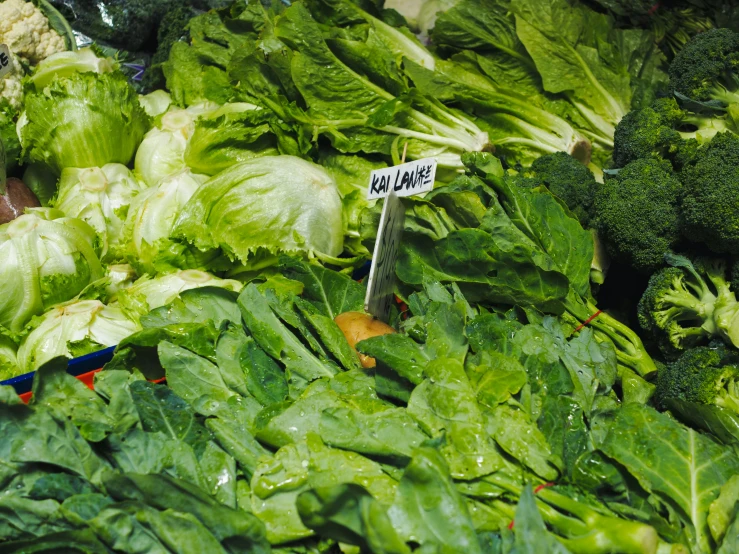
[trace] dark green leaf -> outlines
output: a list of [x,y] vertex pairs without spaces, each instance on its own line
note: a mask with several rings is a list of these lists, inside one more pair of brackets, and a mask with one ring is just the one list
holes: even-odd
[[691,531],[694,548],[707,552],[711,549],[711,541],[707,521],[708,507],[717,498],[720,489],[731,476],[739,472],[739,461],[732,450],[721,446],[693,430],[682,425],[650,408],[634,404],[622,406],[616,416],[604,440],[598,447],[607,455],[626,467],[645,489],[652,492],[678,507],[680,516]]
[[284,276],[290,279],[300,281],[305,287],[302,297],[318,308],[323,314],[332,319],[338,315],[350,311],[363,311],[365,292],[365,287],[345,275],[326,269],[319,265],[315,265],[302,262],[293,258],[283,257],[280,261],[280,269]]
[[175,394],[169,387],[143,381],[136,381],[130,384],[130,390],[144,430],[153,433],[160,432],[174,440],[180,440],[192,446],[196,453],[202,452],[211,435],[196,418],[195,414],[189,404]]
[[389,516],[401,538],[425,545],[432,551],[448,554],[464,552],[470,554],[482,554],[465,500],[456,490],[443,457],[431,447],[421,447],[415,451],[412,461],[407,467],[399,484],[395,502],[389,511]]
[[298,496],[296,505],[302,521],[308,527],[320,534],[348,544],[353,544],[369,552],[381,552],[387,554],[411,554],[410,548],[398,537],[385,508],[381,505],[362,487],[354,484],[346,484],[337,486],[313,489],[303,492]]
[[141,317],[141,324],[145,327],[163,327],[177,323],[203,323],[212,322],[217,329],[225,321],[240,322],[240,315],[236,301],[239,295],[232,291],[219,287],[202,287],[184,291],[171,303],[156,309]]

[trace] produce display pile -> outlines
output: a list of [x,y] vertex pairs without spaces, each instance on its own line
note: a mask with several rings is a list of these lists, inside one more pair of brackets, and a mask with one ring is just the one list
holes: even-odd
[[[471,0],[378,4],[356,0],[299,0],[292,2],[110,2],[0,1],[0,42],[10,48],[11,70],[0,79],[0,134],[6,162],[0,201],[0,380],[36,371],[29,405],[9,386],[0,386],[0,552],[375,554],[727,554],[739,552],[739,119],[739,22],[732,3],[542,0]],[[396,302],[386,323],[366,313],[363,269],[372,258],[384,200],[366,200],[371,172],[403,161],[435,158],[438,164],[433,191],[401,199],[406,216],[395,272]],[[67,373],[67,360],[112,346],[116,352],[89,388]]]

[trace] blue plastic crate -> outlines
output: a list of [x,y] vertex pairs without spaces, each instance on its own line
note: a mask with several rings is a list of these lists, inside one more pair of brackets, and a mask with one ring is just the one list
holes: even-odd
[[[68,373],[74,376],[78,376],[83,374],[100,368],[112,359],[116,347],[112,346],[77,358],[71,359],[68,364]],[[0,385],[8,385],[13,387],[19,395],[31,391],[34,376],[36,372],[31,372],[0,382]]]

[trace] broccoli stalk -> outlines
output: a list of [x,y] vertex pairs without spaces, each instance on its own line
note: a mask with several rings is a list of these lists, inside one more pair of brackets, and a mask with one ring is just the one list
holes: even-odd
[[[537,506],[547,526],[556,534],[558,539],[574,554],[609,554],[615,552],[630,554],[655,554],[660,541],[658,534],[652,526],[639,522],[625,520],[610,514],[605,506],[598,507],[575,499],[550,488],[539,486],[536,494]],[[503,473],[496,473],[484,479],[493,482],[515,498],[519,498],[523,491],[523,486]],[[492,507],[513,520],[515,513],[515,506],[502,500],[495,500],[490,503]]]
[[578,326],[587,321],[587,326],[594,331],[595,338],[600,342],[609,341],[614,347],[616,352],[618,364],[632,370],[642,377],[648,377],[658,372],[654,361],[647,352],[639,336],[630,328],[605,312],[600,311],[592,302],[570,293],[565,302],[566,315],[570,322]]

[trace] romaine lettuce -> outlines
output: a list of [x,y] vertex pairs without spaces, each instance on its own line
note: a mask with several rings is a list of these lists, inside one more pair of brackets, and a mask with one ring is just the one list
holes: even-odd
[[307,255],[337,257],[343,250],[342,203],[336,183],[329,173],[321,167],[294,156],[268,156],[253,159],[235,165],[212,178],[195,192],[180,214],[172,233],[173,237],[188,241],[201,250],[221,248],[230,257],[253,269],[277,262],[277,254],[285,252]]
[[[323,27],[316,22],[303,4],[296,2],[275,18],[272,33],[264,33],[254,53],[245,52],[233,57],[229,70],[232,79],[240,82],[241,89],[259,104],[269,107],[281,118],[295,125],[312,129],[314,136],[325,135],[335,148],[346,153],[358,152],[383,154],[398,163],[406,143],[408,159],[435,157],[441,167],[462,170],[461,153],[468,151],[480,151],[490,147],[488,135],[469,117],[443,105],[417,89],[404,90],[397,82],[377,79],[364,65],[372,62],[362,58],[363,66],[349,65],[332,51],[323,34]],[[396,53],[379,39],[373,46],[386,54]]]
[[139,330],[138,324],[127,318],[119,307],[106,305],[96,300],[82,300],[60,305],[31,321],[31,331],[23,340],[18,350],[18,366],[21,373],[31,372],[44,363],[58,356],[77,357],[110,346],[114,346],[123,339]]
[[0,228],[0,324],[14,333],[20,332],[31,317],[58,303],[71,299],[86,287],[89,283],[102,277],[103,271],[96,252],[97,238],[93,229],[86,223],[78,219],[64,217],[60,211],[47,208],[35,208]]
[[110,248],[114,248],[120,240],[124,223],[132,199],[147,187],[135,177],[128,168],[120,164],[107,164],[101,168],[96,167],[83,169],[67,168],[62,171],[59,183],[59,191],[54,206],[69,217],[76,217],[88,223],[98,234],[102,243],[102,254],[104,258]]

